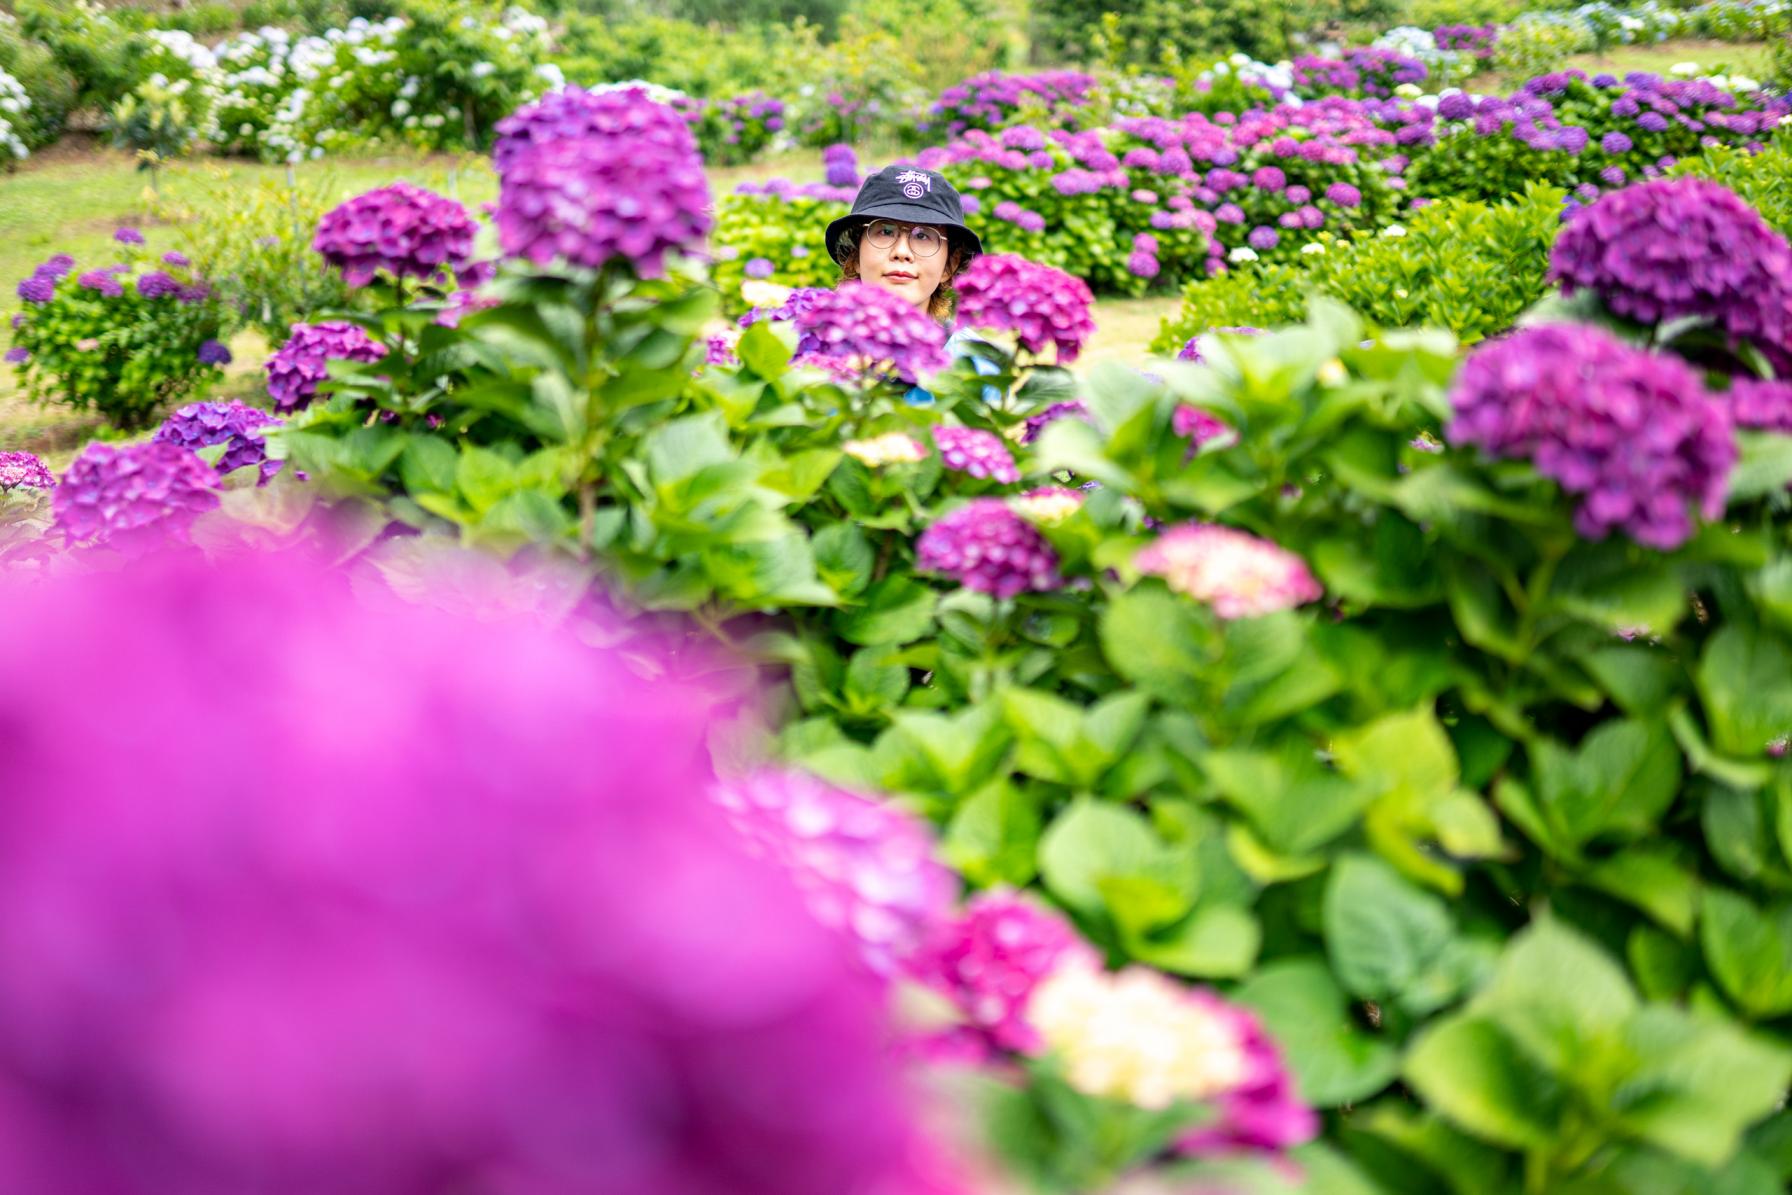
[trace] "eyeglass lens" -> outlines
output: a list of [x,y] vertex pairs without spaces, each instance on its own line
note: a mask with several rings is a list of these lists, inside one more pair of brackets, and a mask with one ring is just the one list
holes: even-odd
[[880,249],[887,249],[893,246],[901,234],[906,230],[912,251],[920,257],[930,257],[936,254],[944,243],[944,235],[938,230],[924,225],[904,226],[891,222],[880,221],[869,224],[868,237],[871,244]]

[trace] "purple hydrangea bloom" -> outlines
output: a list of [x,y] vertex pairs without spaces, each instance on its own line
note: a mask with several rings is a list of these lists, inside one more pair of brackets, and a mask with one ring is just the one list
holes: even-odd
[[121,445],[99,442],[89,443],[70,467],[55,495],[55,524],[71,542],[137,550],[158,547],[163,541],[182,542],[194,517],[217,506],[217,474],[188,449],[170,443],[151,441]]
[[1023,349],[1037,355],[1052,345],[1060,364],[1074,361],[1095,330],[1092,314],[1093,297],[1086,283],[1064,271],[1009,254],[986,254],[976,258],[956,279],[959,319],[965,326],[1012,331]]
[[1127,258],[1127,268],[1129,272],[1140,278],[1148,280],[1157,276],[1161,268],[1159,260],[1153,254],[1140,250],[1134,250]]
[[1062,915],[1023,895],[1008,891],[987,891],[972,896],[960,914],[942,928],[915,960],[911,970],[914,978],[948,997],[965,1021],[953,1035],[973,1058],[1000,1052],[1032,1054],[1044,1048],[1039,1034],[1025,1018],[1026,1007],[1038,985],[1069,955],[1091,956],[1092,950]]
[[1331,202],[1338,206],[1346,208],[1354,208],[1360,205],[1362,198],[1360,190],[1356,187],[1350,184],[1342,182],[1331,183],[1326,189],[1325,197]]
[[208,339],[201,343],[196,353],[199,364],[221,366],[230,364],[234,359],[228,347],[218,340]]
[[51,489],[56,488],[54,478],[41,459],[32,453],[20,451],[0,451],[0,492],[16,488]]
[[113,238],[118,243],[128,245],[144,245],[145,239],[140,231],[133,227],[119,227],[115,232]]
[[1204,409],[1189,403],[1180,403],[1172,414],[1172,430],[1175,435],[1191,440],[1191,451],[1210,441],[1231,435],[1233,428]]
[[932,428],[932,435],[944,465],[949,470],[966,473],[972,477],[1010,484],[1020,481],[1020,474],[1010,452],[999,436],[992,432],[965,427],[940,425]]
[[[543,266],[558,260],[593,270],[619,259],[630,264],[641,277],[663,275],[667,253],[701,253],[711,225],[711,201],[700,157],[686,130],[681,141],[658,134],[664,115],[684,126],[674,111],[634,91],[610,94],[632,97],[622,109],[606,106],[604,119],[572,139],[546,142],[513,154],[502,168],[496,221],[503,252]],[[648,134],[631,137],[631,128]]]
[[921,571],[949,576],[968,588],[1000,598],[1010,598],[1027,591],[1051,591],[1063,586],[1057,554],[1036,528],[999,498],[978,498],[933,523],[921,535],[917,544],[917,566]]
[[1251,179],[1253,185],[1262,190],[1279,191],[1286,185],[1286,176],[1283,170],[1274,166],[1262,166],[1252,172]]
[[1558,238],[1552,252],[1550,276],[1569,294],[1590,289],[1615,313],[1650,325],[1689,315],[1708,318],[1734,336],[1757,342],[1777,363],[1792,364],[1792,249],[1739,197],[1716,183],[1689,178],[1642,182],[1606,195],[1574,214]]
[[1657,132],[1666,130],[1669,126],[1668,120],[1659,113],[1652,111],[1640,113],[1636,120],[1637,126],[1647,130]]
[[122,285],[113,271],[104,269],[84,272],[77,279],[77,285],[82,288],[95,291],[106,297],[120,297],[124,293]]
[[1620,155],[1629,152],[1633,146],[1631,139],[1622,132],[1614,130],[1605,134],[1601,139],[1601,149],[1606,153],[1612,155]]
[[537,101],[518,109],[495,126],[498,138],[493,151],[494,164],[500,177],[531,151],[544,145],[589,140],[638,144],[655,156],[665,150],[680,158],[697,154],[696,142],[685,118],[672,107],[652,101],[642,88],[622,88],[593,93],[574,86],[549,93]]
[[1276,247],[1280,240],[1280,235],[1274,228],[1264,225],[1259,225],[1251,230],[1246,239],[1251,247],[1259,251],[1267,251]]
[[28,363],[31,359],[30,350],[21,346],[16,346],[6,351],[3,359],[7,364],[20,365]]
[[331,360],[374,362],[386,355],[385,347],[374,341],[359,326],[345,322],[331,321],[317,324],[294,324],[289,340],[268,360],[269,391],[278,412],[289,413],[309,405],[316,395],[318,384],[328,379],[327,362]]
[[53,278],[59,278],[71,273],[75,265],[75,260],[70,254],[60,253],[54,255],[38,266],[36,272],[47,275]]
[[477,226],[461,204],[409,183],[399,183],[360,194],[328,212],[319,223],[312,247],[341,272],[350,287],[366,286],[381,272],[393,278],[442,279],[470,263]]
[[0,817],[0,995],[0,1094],[9,1113],[0,1184],[12,1192],[357,1192],[525,1191],[533,1195],[820,1195],[880,1191],[933,1195],[946,1190],[887,1040],[886,996],[834,932],[817,923],[785,873],[747,855],[706,793],[703,742],[712,700],[688,687],[640,681],[624,663],[518,617],[491,619],[357,601],[340,575],[295,558],[246,554],[218,568],[187,556],[4,586],[0,672],[33,680],[0,694],[10,792]]
[[140,295],[147,299],[156,299],[176,295],[182,288],[182,284],[164,271],[154,271],[143,275],[137,279],[137,288]]
[[741,316],[738,321],[739,327],[746,328],[763,319],[775,322],[796,321],[821,297],[829,293],[829,289],[820,287],[801,287],[792,290],[781,305],[775,308],[756,308]]
[[1052,403],[1037,414],[1028,417],[1025,421],[1021,442],[1029,445],[1035,442],[1049,424],[1059,419],[1069,417],[1087,418],[1087,408],[1083,402],[1076,400]]
[[705,338],[705,364],[711,366],[735,366],[740,363],[733,344],[727,336],[718,335]]
[[1475,101],[1463,92],[1457,91],[1441,97],[1437,107],[1438,115],[1446,119],[1455,120],[1464,120],[1473,116],[1475,111]]
[[163,264],[176,268],[184,268],[192,266],[191,260],[184,254],[177,251],[170,251],[163,254],[161,259]]
[[260,484],[264,484],[281,468],[281,461],[267,459],[263,430],[283,423],[277,417],[237,401],[193,403],[181,408],[162,423],[151,438],[156,442],[168,443],[192,450],[222,443],[229,445],[214,467],[220,475],[240,468],[260,466]]
[[861,180],[855,151],[850,144],[836,143],[825,148],[822,153],[826,182],[829,186],[844,187],[856,187]]
[[1792,433],[1792,381],[1744,378],[1734,381],[1722,397],[1731,412],[1734,423],[1739,427],[1772,431],[1784,434]]
[[799,361],[806,357],[849,363],[854,373],[880,372],[888,368],[909,382],[946,366],[945,332],[941,325],[901,298],[862,282],[850,281],[832,290],[819,290],[810,297],[794,319],[799,330]]
[[1454,443],[1478,445],[1493,457],[1529,458],[1538,471],[1578,498],[1575,529],[1592,540],[1621,529],[1639,544],[1665,550],[1680,546],[1694,531],[1690,511],[1712,519],[1722,512],[1729,473],[1737,454],[1730,415],[1723,403],[1706,392],[1694,372],[1679,360],[1635,349],[1591,326],[1551,325],[1527,328],[1476,349],[1464,365],[1451,392],[1454,414],[1446,433]]
[[[1178,352],[1177,359],[1201,363],[1204,359],[1200,350],[1199,343],[1202,334],[1198,334],[1187,340]],[[1262,329],[1249,326],[1225,326],[1208,330],[1208,331],[1249,336],[1261,335]]]
[[54,296],[57,280],[55,276],[42,272],[38,272],[22,280],[17,286],[17,294],[25,303],[42,304],[49,302]]
[[717,785],[713,797],[754,854],[766,857],[791,874],[814,915],[824,924],[849,935],[866,964],[878,975],[893,976],[901,972],[950,915],[959,880],[937,857],[936,841],[930,825],[890,803],[838,788],[803,772],[765,770]]
[[748,278],[761,279],[770,277],[775,271],[774,263],[763,257],[755,257],[745,263],[744,272]]

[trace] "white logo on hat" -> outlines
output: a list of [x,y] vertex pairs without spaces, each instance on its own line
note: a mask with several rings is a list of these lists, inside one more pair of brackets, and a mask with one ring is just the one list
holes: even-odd
[[931,192],[931,176],[925,172],[913,170],[905,170],[898,175],[896,181],[902,185],[902,192],[908,199],[920,199],[923,194]]

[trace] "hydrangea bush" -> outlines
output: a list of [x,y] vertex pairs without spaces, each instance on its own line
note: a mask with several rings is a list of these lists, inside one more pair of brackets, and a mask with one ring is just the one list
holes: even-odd
[[14,363],[27,393],[36,400],[95,410],[122,430],[146,428],[164,408],[217,380],[230,356],[218,339],[223,333],[223,310],[212,288],[177,252],[156,256],[134,229],[119,230],[119,261],[96,268],[83,268],[67,255],[53,255],[16,286],[22,309],[13,325],[8,359]]

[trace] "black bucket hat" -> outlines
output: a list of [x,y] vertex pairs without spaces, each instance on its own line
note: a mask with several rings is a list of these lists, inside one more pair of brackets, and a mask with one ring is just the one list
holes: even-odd
[[853,227],[874,218],[884,218],[945,227],[954,230],[948,235],[954,243],[968,249],[972,257],[982,252],[981,239],[964,224],[961,197],[943,175],[935,171],[892,165],[864,179],[849,214],[833,221],[827,227],[825,237],[829,253],[838,264],[844,256],[843,234]]

